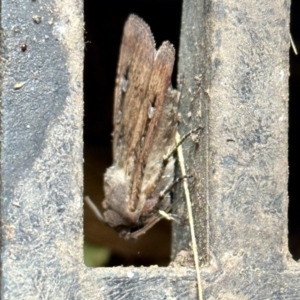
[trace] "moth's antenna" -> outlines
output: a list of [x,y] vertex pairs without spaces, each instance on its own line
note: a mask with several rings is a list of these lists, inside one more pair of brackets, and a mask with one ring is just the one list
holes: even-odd
[[164,198],[166,194],[167,194],[180,182],[184,179],[188,178],[192,178],[194,176],[190,175],[187,175],[179,177],[175,180],[168,186],[162,191],[159,193],[159,197],[160,199]]
[[298,56],[298,52],[295,44],[292,37],[291,32],[290,34],[290,42],[293,50],[296,56],[297,54]]
[[90,208],[94,213],[99,220],[103,222],[105,222],[105,220],[101,212],[98,208],[89,197],[90,196],[85,196],[84,198],[85,202]]

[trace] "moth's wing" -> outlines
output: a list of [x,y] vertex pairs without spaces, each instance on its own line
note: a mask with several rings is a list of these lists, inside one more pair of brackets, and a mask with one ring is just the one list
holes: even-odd
[[[136,165],[131,193],[132,209],[137,208],[142,211],[146,201],[151,201],[152,194],[158,182],[163,180],[163,184],[172,180],[171,173],[173,174],[173,167],[174,163],[172,160],[165,170],[163,164],[163,158],[175,144],[175,135],[177,127],[177,122],[178,92],[170,90],[171,82],[171,78],[175,57],[175,51],[172,45],[168,42],[164,42],[161,47],[157,51],[149,85],[147,102],[151,103],[153,114],[148,120],[146,135],[145,135],[143,148]],[[169,177],[162,180],[162,175],[166,169]]]
[[146,96],[154,62],[155,52],[155,43],[149,27],[145,22],[135,15],[130,15],[124,27],[124,29],[117,73],[115,93],[114,114],[113,151],[114,161],[114,165],[119,168],[124,170],[127,178],[132,178],[133,169],[142,146],[144,133],[147,120],[148,105]]
[[[175,59],[175,51],[172,45],[165,41],[158,51],[156,60],[159,67],[158,69],[164,66],[165,72],[165,80],[169,82],[166,91],[166,86],[157,84],[156,76],[160,75],[154,73],[150,83],[150,88],[157,97],[156,102],[159,107],[161,107],[154,116],[155,120],[149,125],[149,136],[147,135],[146,140],[149,139],[149,147],[144,158],[146,167],[143,176],[142,191],[148,200],[154,197],[157,199],[158,193],[165,189],[174,179],[174,159],[170,159],[167,165],[163,166],[163,157],[167,155],[174,147],[176,143],[175,138],[178,120],[178,113],[179,91],[171,89],[171,84],[170,84],[174,61]],[[152,130],[155,134],[150,134]]]
[[169,89],[163,103],[162,110],[159,116],[156,129],[155,130],[156,134],[154,135],[150,144],[151,148],[148,150],[148,154],[146,158],[146,165],[143,177],[142,192],[145,193],[147,198],[157,197],[159,192],[165,189],[168,185],[172,183],[174,179],[174,159],[171,157],[166,165],[163,165],[163,158],[169,154],[174,148],[176,144],[175,137],[177,129],[178,117],[178,109],[179,93],[178,91]]

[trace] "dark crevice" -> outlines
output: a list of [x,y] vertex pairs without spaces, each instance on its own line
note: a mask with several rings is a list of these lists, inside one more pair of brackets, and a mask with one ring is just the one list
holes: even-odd
[[[298,199],[298,192],[297,187],[299,179],[297,175],[299,163],[300,144],[298,143],[300,121],[299,114],[300,81],[300,55],[295,54],[292,48],[290,50],[290,73],[289,90],[290,94],[289,99],[289,183],[288,187],[289,197],[289,206],[288,217],[289,221],[288,225],[289,235],[289,248],[292,255],[295,260],[300,259],[300,202]],[[299,53],[300,50],[300,21],[299,17],[300,11],[300,5],[299,1],[293,0],[291,2],[291,21],[290,25],[291,35]]]
[[[158,48],[167,39],[178,49],[181,15],[181,1],[171,0],[145,0],[127,1],[121,0],[103,1],[85,0],[84,6],[85,16],[85,37],[86,41],[84,75],[84,104],[85,108],[84,129],[85,156],[84,173],[84,194],[89,196],[100,209],[104,197],[103,190],[103,175],[105,171],[112,163],[112,139],[113,101],[115,80],[118,57],[121,41],[123,26],[129,14],[133,13],[144,19],[149,24]],[[125,241],[118,237],[117,233],[106,225],[100,223],[89,209],[85,206],[84,225],[84,233],[87,244],[99,247],[98,254],[102,248],[108,249],[108,266],[124,265],[147,266],[153,264],[157,264],[161,266],[166,266],[170,260],[171,226],[169,222],[160,222],[145,235],[137,240],[131,241]],[[177,69],[175,65],[172,81],[175,86],[177,74]]]

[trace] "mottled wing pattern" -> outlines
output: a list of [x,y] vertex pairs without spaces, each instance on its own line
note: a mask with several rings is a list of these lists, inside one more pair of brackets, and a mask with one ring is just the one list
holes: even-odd
[[[167,153],[171,145],[174,146],[175,142],[175,134],[177,126],[177,112],[178,100],[177,93],[170,90],[171,80],[175,57],[175,51],[172,45],[168,42],[164,42],[156,53],[154,64],[149,84],[147,95],[147,101],[149,106],[148,110],[148,116],[143,147],[141,153],[139,154],[137,164],[135,165],[134,178],[131,191],[130,202],[132,209],[138,209],[142,210],[147,200],[151,200],[153,206],[157,201],[158,195],[152,195],[156,184],[161,180],[163,164],[163,158]],[[153,196],[157,199],[152,200]]]
[[114,162],[115,166],[124,170],[126,175],[131,178],[136,158],[141,149],[143,142],[141,138],[144,134],[147,118],[147,112],[149,104],[147,102],[147,90],[153,67],[155,54],[155,43],[148,25],[142,20],[135,15],[131,15],[125,24],[120,54],[117,75],[115,93],[114,116],[113,150]]

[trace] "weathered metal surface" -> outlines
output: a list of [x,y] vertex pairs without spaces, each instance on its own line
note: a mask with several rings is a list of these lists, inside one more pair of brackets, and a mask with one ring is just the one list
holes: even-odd
[[[179,71],[185,78],[181,103],[183,133],[202,123],[204,128],[198,144],[191,140],[184,144],[187,165],[196,179],[191,184],[200,254],[207,263],[201,270],[204,299],[299,299],[299,265],[290,258],[287,247],[287,106],[289,2],[277,1],[231,1],[213,2],[188,1],[184,2]],[[82,111],[83,15],[81,1],[8,1],[1,1],[1,260],[1,299],[161,299],[196,299],[195,270],[181,267],[157,268],[110,268],[89,269],[83,265],[82,232]],[[174,253],[188,246],[189,232],[182,222],[175,236]]]

